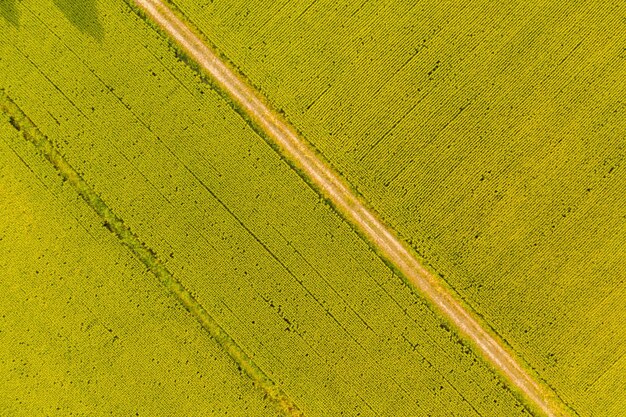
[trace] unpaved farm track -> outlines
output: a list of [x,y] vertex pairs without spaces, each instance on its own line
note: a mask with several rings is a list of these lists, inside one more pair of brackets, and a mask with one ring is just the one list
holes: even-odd
[[181,46],[186,53],[198,63],[237,104],[257,126],[265,132],[279,147],[283,153],[334,205],[377,249],[381,255],[418,288],[420,292],[444,314],[466,338],[472,341],[486,359],[496,368],[539,410],[549,417],[569,416],[565,406],[551,390],[533,379],[498,337],[487,331],[479,322],[450,292],[437,277],[427,270],[393,233],[369,210],[331,168],[324,163],[297,133],[260,98],[254,90],[243,82],[181,19],[159,0],[135,0],[136,4]]

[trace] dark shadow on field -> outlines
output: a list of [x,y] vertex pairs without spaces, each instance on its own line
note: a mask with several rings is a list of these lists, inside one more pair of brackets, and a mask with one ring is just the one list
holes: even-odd
[[19,15],[18,11],[16,7],[16,0],[0,0],[0,13],[5,20],[14,26],[19,28]]
[[82,32],[94,37],[97,41],[102,41],[104,37],[104,30],[98,18],[97,0],[53,0],[55,5],[58,7],[69,21]]

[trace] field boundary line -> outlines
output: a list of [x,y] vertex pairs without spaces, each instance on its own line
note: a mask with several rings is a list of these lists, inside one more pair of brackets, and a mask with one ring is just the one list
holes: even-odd
[[114,212],[65,159],[46,135],[44,135],[13,100],[0,87],[0,111],[8,117],[9,123],[51,163],[62,178],[70,184],[103,221],[103,226],[113,233],[149,271],[153,273],[161,283],[200,324],[203,329],[223,348],[241,370],[247,374],[257,386],[289,416],[302,417],[302,413],[297,406],[265,372],[258,367],[252,359],[219,324],[193,295],[172,274],[158,258],[152,249],[146,246]]
[[483,356],[529,403],[532,408],[549,417],[568,417],[572,412],[552,389],[536,380],[522,365],[523,361],[517,357],[499,336],[476,316],[440,278],[426,268],[403,242],[363,203],[359,197],[344,181],[315,151],[281,115],[270,107],[262,96],[245,82],[230,65],[191,27],[180,18],[176,12],[161,0],[133,0],[140,10],[177,43],[182,49],[212,80],[223,94],[232,101],[236,111],[253,124],[253,129],[261,131],[262,135],[294,168],[302,178],[324,196],[340,215],[353,225],[364,240],[368,241],[382,259],[419,290],[422,296],[429,300]]

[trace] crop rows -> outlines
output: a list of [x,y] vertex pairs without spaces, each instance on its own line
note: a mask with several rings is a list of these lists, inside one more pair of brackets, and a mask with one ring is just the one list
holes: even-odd
[[118,242],[102,225],[102,220],[83,202],[74,188],[70,187],[33,144],[15,129],[16,122],[3,113],[0,117],[0,243],[2,277],[0,335],[1,354],[0,411],[2,415],[68,415],[77,414],[154,415],[158,413],[188,415],[195,414],[199,408],[216,415],[264,416],[279,413],[215,341],[211,339],[175,300],[167,295],[151,273]]
[[[99,17],[100,30],[94,32],[71,23],[52,2],[26,1],[19,4],[19,28],[5,24],[9,37],[1,39],[0,81],[6,92],[99,197],[238,344],[257,366],[297,404],[305,415],[404,415],[512,416],[530,413],[488,365],[410,288],[384,264],[360,238],[216,92],[179,58],[169,44],[120,0],[107,3]],[[153,380],[169,379],[155,364]],[[217,380],[232,378],[227,372],[215,371]],[[112,271],[109,285],[122,284]],[[247,399],[254,408],[255,398],[252,392]],[[224,404],[238,404],[225,395]],[[106,234],[106,225],[97,229]]]
[[623,97],[626,87],[624,10],[611,2],[546,2],[519,4],[417,2],[401,4],[378,1],[282,1],[268,6],[266,2],[203,2],[174,0],[182,13],[302,134],[349,181],[358,193],[518,352],[554,391],[580,415],[613,415],[626,407],[624,372],[626,352],[624,319],[626,231],[626,212],[623,195],[626,121]]

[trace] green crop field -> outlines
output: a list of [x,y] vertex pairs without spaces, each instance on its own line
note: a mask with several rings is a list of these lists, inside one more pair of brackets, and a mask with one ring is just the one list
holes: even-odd
[[[0,284],[0,371],[0,415],[277,415],[294,403],[304,416],[506,416],[541,415],[424,299],[304,180],[232,103],[160,31],[125,0],[0,0]],[[626,406],[626,266],[626,174],[621,163],[626,155],[626,10],[619,2],[454,2],[169,0],[191,24],[235,66],[406,242],[577,415],[617,417]]]
[[617,416],[626,409],[626,281],[626,175],[623,164],[626,153],[626,10],[622,1],[455,2],[315,1],[207,1],[171,1],[249,80],[351,184],[391,227],[421,255],[487,323],[581,416]]
[[[384,263],[342,218],[235,112],[227,102],[180,59],[169,43],[122,1],[92,4],[87,25],[76,9],[59,2],[33,0],[16,3],[13,20],[0,21],[4,35],[0,41],[0,84],[9,100],[33,122],[31,129],[13,121],[18,130],[34,129],[55,147],[48,167],[40,154],[48,148],[28,145],[28,135],[18,135],[8,122],[2,131],[4,143],[24,148],[25,163],[12,162],[24,176],[23,184],[41,189],[19,205],[46,216],[39,223],[54,223],[49,231],[23,235],[24,224],[10,222],[12,234],[3,237],[3,254],[11,254],[34,283],[26,283],[18,272],[9,268],[4,285],[48,299],[59,309],[57,322],[35,323],[40,338],[60,332],[85,356],[114,355],[115,344],[102,347],[77,325],[88,314],[114,315],[124,328],[115,343],[132,338],[125,355],[109,369],[88,369],[70,358],[55,364],[53,358],[67,354],[65,344],[52,345],[40,365],[76,370],[63,374],[65,384],[77,387],[75,392],[46,396],[31,389],[44,386],[37,380],[15,375],[33,408],[35,396],[49,414],[79,413],[124,414],[133,404],[146,414],[270,415],[276,409],[269,399],[259,402],[264,382],[255,374],[243,381],[236,367],[248,369],[240,356],[228,361],[212,351],[224,342],[208,332],[196,337],[201,328],[175,301],[180,294],[158,285],[163,271],[180,283],[246,354],[306,415],[514,416],[534,413],[489,365],[418,295]],[[54,295],[38,288],[60,277],[70,279],[78,292],[86,285],[84,300],[59,307]],[[117,224],[102,215],[104,204],[136,238],[156,259],[160,274],[123,239],[115,246]],[[37,281],[37,262],[10,247],[18,243],[52,251],[43,284]],[[34,304],[29,311],[14,311],[13,320],[47,320],[45,308]],[[18,397],[3,397],[1,406],[27,416],[32,408],[21,408]],[[107,250],[85,243],[84,228],[108,243]],[[4,355],[28,361],[34,353],[8,344],[18,352]],[[82,371],[109,382],[90,386],[80,377]],[[11,220],[21,212],[3,196],[3,207]],[[76,272],[77,268],[90,268],[100,279]],[[80,198],[73,187],[85,194],[84,186],[97,197]],[[150,374],[126,369],[126,361]],[[27,331],[10,324],[11,332]]]
[[226,353],[174,299],[166,293],[152,275],[102,225],[102,221],[59,176],[52,165],[10,125],[3,113],[0,118],[0,265],[1,275],[0,324],[0,414],[4,416],[77,415],[195,415],[200,409],[211,415],[265,416],[279,414],[277,409],[263,398],[263,394],[229,357]]

